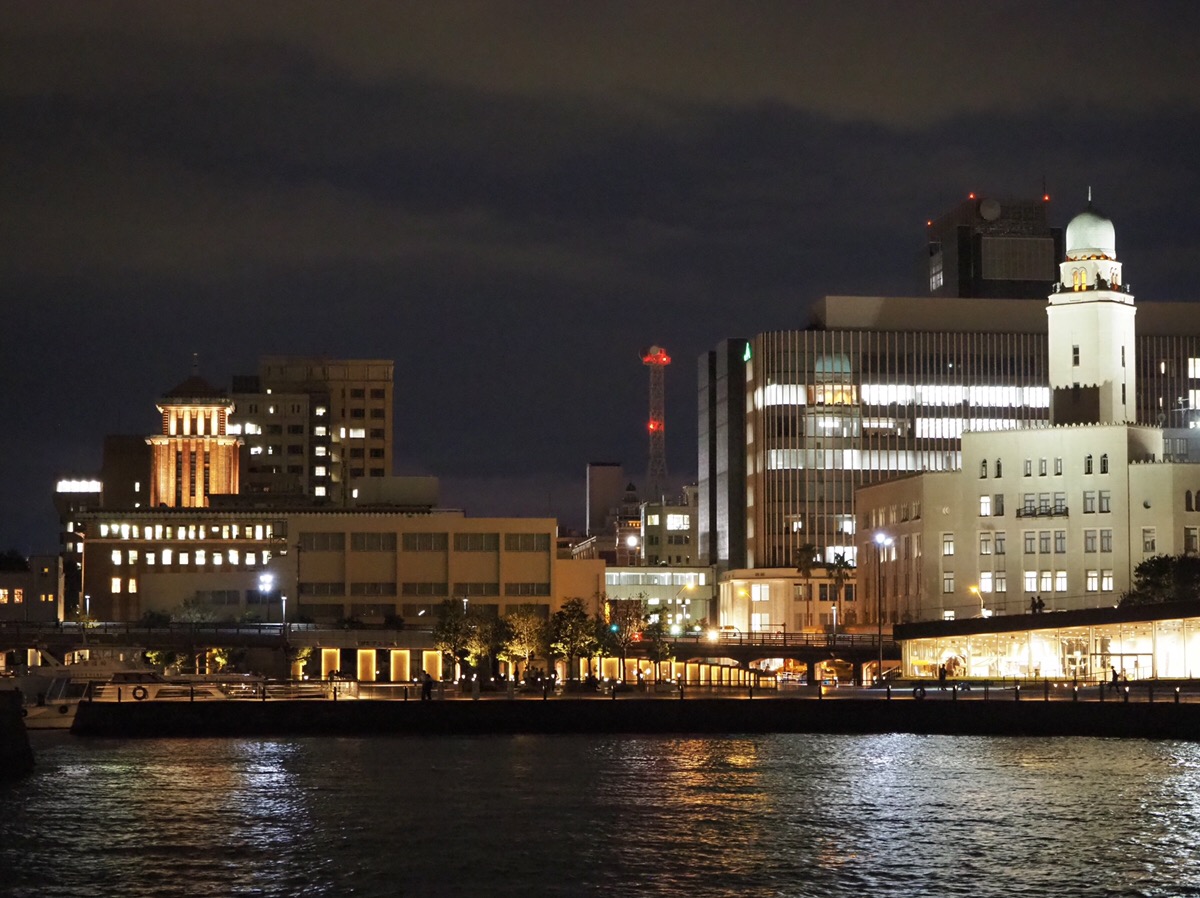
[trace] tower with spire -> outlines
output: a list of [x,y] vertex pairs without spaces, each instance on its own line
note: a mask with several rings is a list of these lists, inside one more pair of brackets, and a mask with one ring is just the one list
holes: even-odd
[[1111,221],[1092,205],[1090,188],[1087,208],[1073,218],[1066,228],[1066,256],[1059,266],[1060,276],[1048,303],[1048,370],[1052,394],[1051,417],[1054,424],[1104,424],[1132,422],[1135,418],[1135,308],[1133,296],[1123,278],[1115,247],[1115,230]]
[[154,507],[207,507],[212,494],[236,494],[239,490],[239,449],[243,441],[227,433],[228,417],[234,406],[226,393],[212,386],[199,375],[198,364],[194,358],[191,376],[161,397],[157,407],[162,416],[162,432],[146,439],[152,453],[150,492],[150,504]]

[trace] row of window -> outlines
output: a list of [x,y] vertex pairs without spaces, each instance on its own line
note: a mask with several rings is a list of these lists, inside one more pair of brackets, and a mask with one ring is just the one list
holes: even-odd
[[[344,551],[346,540],[344,531],[328,532],[301,532],[299,539],[301,551]],[[506,533],[504,541],[505,552],[548,552],[551,547],[550,535],[546,533]],[[403,551],[446,551],[449,541],[447,533],[416,532],[401,534],[401,544]],[[383,532],[373,533],[350,533],[351,551],[394,551],[397,545],[396,534]],[[454,538],[454,551],[499,551],[499,533],[455,533]]]
[[[0,605],[10,604],[24,604],[25,600],[25,590],[21,587],[0,587]],[[45,603],[55,601],[55,595],[52,593],[42,593],[37,596],[37,601]]]
[[[1018,517],[1064,515],[1068,513],[1065,491],[1052,493],[1022,493],[1022,504],[1017,513]],[[1082,513],[1111,513],[1111,490],[1083,490],[1082,495]],[[984,517],[996,517],[1004,515],[1005,506],[1003,494],[979,495],[979,516]]]
[[243,539],[259,541],[273,539],[276,535],[286,533],[282,523],[269,524],[219,524],[143,525],[124,523],[99,523],[99,537],[165,540]]
[[[176,550],[172,548],[165,548],[160,551],[144,551],[145,565],[149,567],[160,565],[164,566],[193,564],[197,567],[203,567],[211,563],[215,568],[228,564],[235,567],[240,566],[251,568],[267,564],[273,555],[270,551],[250,551],[242,552],[236,549],[210,552],[204,549],[186,550]],[[114,549],[109,556],[114,567],[126,564],[133,565],[137,563],[139,558],[139,551]]]
[[[1050,470],[1049,458],[1040,458],[1037,462],[1038,476],[1047,476]],[[1084,457],[1083,474],[1094,474],[1094,459],[1092,453]],[[1102,454],[1099,459],[1099,474],[1109,474],[1109,458],[1107,454]],[[1034,467],[1034,459],[1028,458],[1024,460],[1023,473],[1025,477],[1033,477]],[[1063,473],[1063,459],[1056,456],[1053,460],[1053,474],[1060,477]],[[980,462],[980,478],[985,479],[989,477],[989,461],[985,459]],[[996,459],[994,463],[993,476],[998,478],[1003,476],[1003,465],[1001,459]]]
[[[1061,570],[1026,570],[1023,574],[1023,586],[1026,593],[1064,593],[1069,591],[1068,572]],[[1114,574],[1112,569],[1093,569],[1085,571],[1085,590],[1090,593],[1114,591]],[[985,594],[1007,592],[1007,573],[1003,571],[988,572],[984,571],[979,573],[978,592]],[[942,587],[944,595],[955,593],[956,584],[954,571],[944,571],[942,575]]]
[[[1041,554],[1066,554],[1068,543],[1066,530],[1043,531],[1023,531],[1023,552],[1028,555]],[[1113,530],[1108,528],[1083,530],[1084,553],[1111,553],[1113,549]],[[1003,530],[978,533],[978,551],[981,556],[1006,554],[1006,534]],[[1185,550],[1190,553],[1200,548],[1200,528],[1190,527],[1185,529]],[[942,533],[942,556],[947,557],[955,555],[955,535],[951,533]],[[1156,527],[1143,528],[1143,549],[1147,552],[1155,551]]]
[[[350,583],[349,596],[390,596],[401,595],[407,597],[427,596],[441,598],[501,595],[500,584],[496,582],[455,582],[451,591],[447,582],[405,582],[398,584],[392,583]],[[342,582],[301,581],[298,588],[301,597],[333,597],[347,595],[346,584]],[[550,584],[547,582],[505,582],[503,596],[550,596]]]

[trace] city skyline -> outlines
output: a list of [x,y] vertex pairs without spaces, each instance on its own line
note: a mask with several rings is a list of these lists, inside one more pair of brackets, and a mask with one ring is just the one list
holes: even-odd
[[270,353],[396,359],[396,471],[440,476],[443,504],[485,514],[554,514],[566,527],[582,527],[586,462],[617,459],[640,487],[647,463],[645,346],[662,345],[675,360],[666,373],[666,445],[671,482],[696,479],[696,358],[721,340],[806,325],[808,307],[826,294],[908,295],[925,223],[975,191],[988,196],[1051,196],[1050,223],[1061,228],[1094,193],[1097,206],[1121,223],[1121,255],[1137,273],[1132,286],[1143,301],[1195,300],[1189,266],[1200,230],[1190,203],[1198,178],[1188,150],[1200,135],[1200,90],[1186,36],[1200,10],[1156,2],[1097,13],[1087,4],[999,3],[980,10],[933,3],[922,16],[895,4],[668,5],[610,8],[452,4],[402,9],[376,6],[278,8],[115,3],[11,9],[3,31],[0,101],[7,127],[0,149],[6,227],[0,299],[10,319],[3,358],[0,548],[50,552],[57,538],[51,491],[57,476],[98,470],[104,434],[155,432],[154,400],[188,375],[195,352],[204,378],[222,385]]

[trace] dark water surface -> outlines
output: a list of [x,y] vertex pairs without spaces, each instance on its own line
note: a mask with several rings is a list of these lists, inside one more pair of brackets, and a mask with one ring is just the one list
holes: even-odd
[[1200,746],[1179,742],[914,736],[601,737],[344,738],[107,741],[34,733],[39,770],[30,778],[0,788],[0,894],[7,896],[462,896],[686,895],[743,896],[967,896],[1200,895]]

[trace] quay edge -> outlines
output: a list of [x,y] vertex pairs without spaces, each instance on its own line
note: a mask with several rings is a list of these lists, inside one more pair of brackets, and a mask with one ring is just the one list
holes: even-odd
[[1200,740],[1200,704],[1042,701],[931,701],[856,699],[767,698],[689,698],[685,700],[605,700],[585,699],[453,701],[330,701],[81,703],[72,731],[78,736],[131,738],[314,735],[402,735],[425,736],[506,734],[691,734],[704,735],[781,733],[1000,735],[1053,737],[1074,736]]

